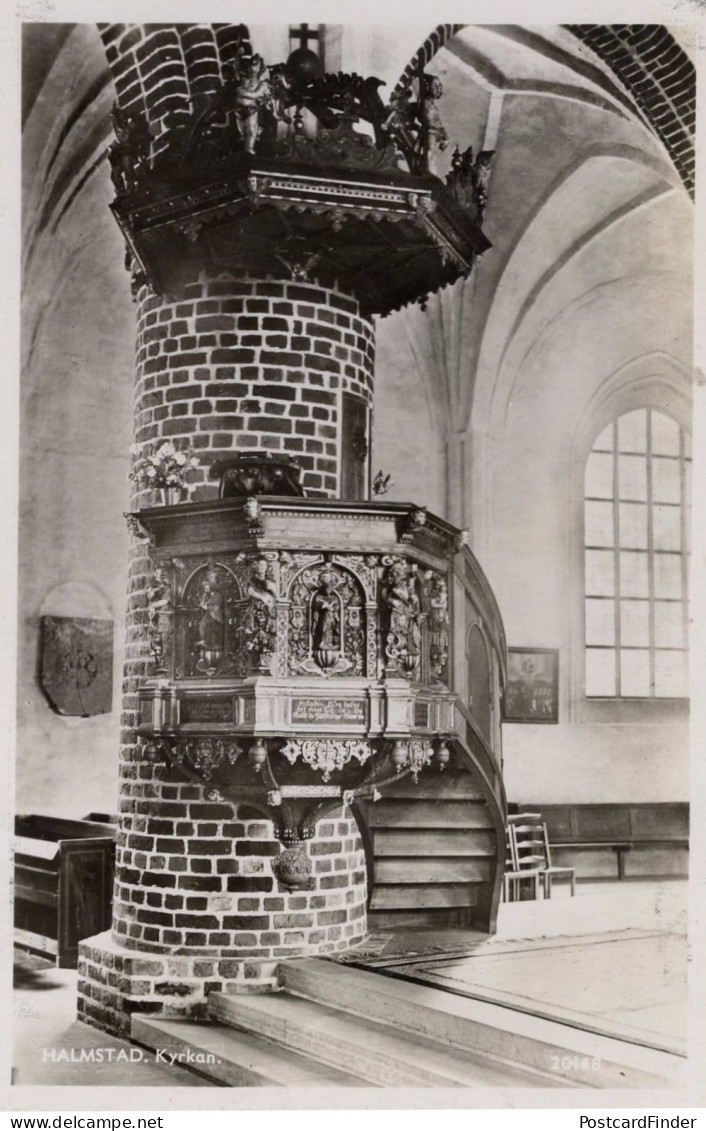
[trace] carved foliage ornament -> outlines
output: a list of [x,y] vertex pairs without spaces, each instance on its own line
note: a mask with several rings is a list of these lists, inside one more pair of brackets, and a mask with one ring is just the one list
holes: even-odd
[[431,743],[427,741],[413,739],[408,743],[409,757],[409,766],[413,780],[416,782],[419,774],[425,766],[429,765],[433,758],[433,747]]
[[293,740],[285,743],[280,752],[292,765],[300,759],[323,774],[323,781],[327,782],[334,771],[343,769],[353,758],[363,765],[372,755],[372,750],[367,742],[351,740],[338,741],[330,740]]
[[176,742],[173,748],[171,760],[177,766],[184,765],[187,761],[207,782],[216,770],[225,765],[234,765],[242,753],[242,748],[235,742],[227,739],[203,737],[183,739]]

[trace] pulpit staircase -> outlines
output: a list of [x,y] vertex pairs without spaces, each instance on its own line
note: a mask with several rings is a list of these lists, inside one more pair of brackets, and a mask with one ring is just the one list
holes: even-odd
[[497,865],[497,833],[492,808],[471,772],[450,769],[440,774],[423,776],[417,784],[405,779],[387,791],[383,799],[368,807],[367,816],[373,861],[372,890],[368,920],[370,931],[420,927],[457,927],[473,925],[476,909],[482,912],[491,903]]

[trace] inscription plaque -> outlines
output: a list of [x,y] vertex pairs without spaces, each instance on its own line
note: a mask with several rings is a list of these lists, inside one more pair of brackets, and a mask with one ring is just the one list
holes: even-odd
[[233,700],[226,698],[194,698],[180,700],[180,723],[225,722],[233,722]]
[[334,797],[341,797],[341,787],[333,785],[298,785],[286,786],[279,786],[279,792],[283,798]]
[[358,700],[306,698],[296,698],[292,700],[291,715],[292,722],[327,722],[358,723],[365,724],[367,715],[365,702]]

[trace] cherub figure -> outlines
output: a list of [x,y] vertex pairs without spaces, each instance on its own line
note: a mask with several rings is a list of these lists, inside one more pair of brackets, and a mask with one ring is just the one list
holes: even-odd
[[235,115],[238,127],[247,153],[254,154],[255,146],[260,130],[260,109],[272,101],[272,91],[268,69],[262,57],[258,54],[247,57],[239,53],[235,63]]

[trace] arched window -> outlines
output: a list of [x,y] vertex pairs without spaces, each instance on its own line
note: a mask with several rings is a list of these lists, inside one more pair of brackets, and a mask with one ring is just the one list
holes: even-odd
[[651,408],[624,413],[602,431],[593,444],[585,472],[585,696],[601,698],[685,698],[688,693],[687,657],[688,639],[688,583],[691,451],[690,436],[670,417]]

